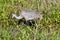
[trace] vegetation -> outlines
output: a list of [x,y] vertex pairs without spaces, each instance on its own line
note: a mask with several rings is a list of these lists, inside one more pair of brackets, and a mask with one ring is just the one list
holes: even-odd
[[[0,0],[0,40],[60,40],[60,0]],[[40,11],[43,16],[43,18],[40,22],[40,24],[33,26],[28,26],[26,27],[21,24],[19,25],[17,25],[18,20],[14,19],[11,18],[11,13],[14,13],[18,15],[18,12],[21,10],[27,10],[25,9],[32,10]]]

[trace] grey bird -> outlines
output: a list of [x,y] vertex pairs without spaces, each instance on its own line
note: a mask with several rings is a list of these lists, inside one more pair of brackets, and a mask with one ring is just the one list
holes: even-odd
[[16,16],[16,14],[12,14],[12,18],[14,18],[14,17],[18,20],[23,19],[23,18],[27,21],[29,21],[29,19],[31,24],[33,22],[30,20],[34,20],[38,18],[41,20],[42,19],[42,15],[40,13],[33,10],[22,10],[19,14],[19,16]]

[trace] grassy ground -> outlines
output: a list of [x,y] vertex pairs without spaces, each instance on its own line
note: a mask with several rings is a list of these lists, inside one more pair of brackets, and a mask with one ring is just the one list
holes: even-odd
[[[0,0],[0,40],[60,40],[60,0]],[[24,9],[33,10],[40,11],[42,13],[43,17],[43,18],[40,23],[41,24],[35,25],[37,27],[32,26],[34,27],[28,26],[26,27],[20,24],[21,25],[17,26],[17,20],[16,19],[12,19],[11,17],[11,13],[14,13],[18,15],[18,11],[21,10],[26,10]]]

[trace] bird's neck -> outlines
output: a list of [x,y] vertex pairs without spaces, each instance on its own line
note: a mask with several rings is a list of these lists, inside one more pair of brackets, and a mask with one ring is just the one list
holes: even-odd
[[23,17],[21,15],[19,16],[14,15],[15,18],[18,19],[22,19]]

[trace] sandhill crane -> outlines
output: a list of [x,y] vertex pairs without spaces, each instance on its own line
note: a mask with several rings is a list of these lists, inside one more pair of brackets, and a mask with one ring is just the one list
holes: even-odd
[[14,15],[16,14],[12,14],[13,19],[14,17],[19,20],[24,18],[27,23],[28,20],[31,24],[33,22],[30,20],[34,20],[38,18],[41,20],[42,19],[42,15],[40,13],[33,10],[22,10],[19,15],[19,16]]

